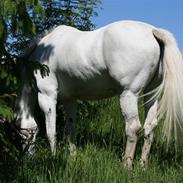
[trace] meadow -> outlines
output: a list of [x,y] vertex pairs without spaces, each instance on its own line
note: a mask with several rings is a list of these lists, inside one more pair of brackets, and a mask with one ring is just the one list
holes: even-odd
[[[133,170],[128,170],[123,167],[122,160],[122,156],[124,152],[125,144],[124,122],[120,111],[118,97],[97,102],[79,103],[79,107],[77,127],[77,153],[76,157],[70,157],[67,143],[65,141],[63,135],[64,129],[60,130],[58,129],[63,127],[59,123],[57,128],[58,144],[56,156],[52,156],[48,147],[46,140],[43,138],[39,137],[36,146],[36,153],[31,156],[19,154],[16,156],[8,156],[4,159],[0,161],[0,182],[21,183],[69,183],[127,183],[125,182],[134,183],[165,183],[183,182],[183,160],[181,148],[176,152],[173,144],[171,145],[167,152],[166,147],[162,142],[161,133],[161,123],[156,130],[155,138],[151,152],[148,168],[145,170],[140,167],[139,162],[141,152],[141,148],[143,144],[143,136],[141,132],[140,135],[135,158]],[[141,121],[144,118],[142,102],[139,102],[140,115]],[[62,117],[58,116],[57,121]]]

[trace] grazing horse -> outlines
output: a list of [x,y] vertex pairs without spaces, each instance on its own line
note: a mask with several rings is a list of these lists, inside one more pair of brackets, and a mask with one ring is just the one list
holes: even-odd
[[177,131],[178,127],[182,128],[183,110],[183,86],[182,57],[175,40],[172,34],[167,31],[142,22],[132,21],[119,21],[93,31],[81,31],[71,27],[62,25],[57,27],[44,37],[36,44],[28,50],[29,56],[28,60],[36,60],[48,66],[50,70],[49,75],[43,78],[38,70],[34,74],[38,90],[37,95],[33,95],[30,86],[25,82],[22,92],[17,102],[18,111],[15,114],[16,120],[16,124],[19,125],[20,132],[29,146],[30,150],[37,134],[37,125],[33,113],[36,97],[39,105],[45,116],[46,130],[47,136],[53,153],[55,153],[56,147],[56,141],[55,137],[56,131],[56,109],[57,97],[61,98],[67,115],[67,119],[69,130],[69,138],[70,144],[74,143],[77,99],[91,100],[95,100],[119,95],[121,110],[125,120],[125,129],[127,137],[126,149],[124,157],[125,165],[131,168],[134,157],[137,141],[137,133],[141,127],[138,112],[138,98],[142,93],[145,97],[145,111],[146,119],[143,127],[144,131],[144,145],[142,151],[141,164],[146,165],[153,138],[153,132],[158,123],[158,119],[164,117],[164,125],[162,129],[165,138],[169,141],[172,136],[172,132],[175,132],[175,138],[178,138]]

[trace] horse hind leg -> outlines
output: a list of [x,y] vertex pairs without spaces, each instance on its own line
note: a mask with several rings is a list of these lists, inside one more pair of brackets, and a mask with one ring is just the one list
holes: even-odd
[[[154,131],[158,123],[157,116],[157,112],[158,102],[156,101],[151,101],[145,105],[145,112],[146,117],[144,125],[144,144],[142,149],[142,153],[140,163],[143,168],[147,167],[148,159],[150,151],[151,146],[153,141]],[[149,102],[147,101],[149,100],[145,99],[146,102]]]
[[125,127],[127,138],[126,148],[124,158],[124,164],[127,168],[131,168],[134,157],[137,141],[137,133],[141,126],[138,114],[138,96],[132,92],[130,91],[125,91],[121,94],[120,99],[120,104],[123,116],[124,116],[125,122]]
[[75,127],[76,123],[76,119],[77,105],[77,101],[73,100],[74,101],[70,101],[64,102],[64,109],[66,113],[66,126],[68,138],[67,137],[69,144],[69,148],[71,156],[75,156],[76,154],[76,145],[75,147],[76,141],[76,131],[75,133],[76,125]]

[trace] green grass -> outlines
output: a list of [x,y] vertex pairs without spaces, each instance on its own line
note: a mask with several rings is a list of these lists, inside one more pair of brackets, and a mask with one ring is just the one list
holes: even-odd
[[[183,182],[183,160],[181,152],[175,153],[174,148],[171,149],[167,152],[162,144],[160,136],[161,130],[157,128],[156,135],[151,154],[148,167],[145,171],[139,166],[139,161],[143,140],[143,136],[140,137],[135,158],[133,170],[130,171],[124,168],[122,162],[121,157],[124,152],[125,142],[124,123],[120,111],[118,99],[114,97],[114,99],[96,103],[90,103],[91,106],[87,108],[81,106],[77,126],[77,146],[78,148],[76,157],[70,157],[67,144],[58,145],[56,156],[52,156],[49,150],[39,142],[37,145],[37,152],[32,156],[25,155],[23,156],[8,156],[4,159],[0,161],[0,182],[21,183],[48,183],[119,183],[123,182],[136,183],[166,183]],[[141,119],[143,119],[143,111],[141,107],[140,112]]]
[[[76,183],[74,182],[83,183],[111,183],[126,182],[133,183],[152,182],[157,183],[161,182],[164,183],[183,182],[183,173],[182,168],[174,165],[169,165],[159,161],[156,157],[152,157],[150,161],[148,169],[145,171],[140,167],[137,161],[135,161],[133,170],[129,171],[124,168],[119,157],[116,153],[104,148],[99,148],[91,144],[87,144],[86,146],[78,149],[77,156],[74,158],[70,156],[66,148],[65,150],[59,149],[55,157],[52,156],[48,150],[44,149],[41,150],[31,157],[24,157],[18,161],[13,162],[9,162],[9,165],[4,165],[4,167],[1,166],[1,174],[0,178],[2,182],[32,182],[45,183],[49,182],[54,183]],[[5,171],[2,171],[3,167]]]

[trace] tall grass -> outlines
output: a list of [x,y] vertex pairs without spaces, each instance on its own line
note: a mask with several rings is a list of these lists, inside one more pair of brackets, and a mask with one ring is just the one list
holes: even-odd
[[99,148],[91,144],[87,144],[86,146],[78,149],[77,155],[75,158],[70,156],[67,149],[59,149],[55,157],[52,156],[48,150],[44,149],[38,151],[34,156],[30,157],[25,156],[18,161],[7,164],[1,165],[1,173],[0,178],[1,182],[18,182],[26,183],[24,182],[53,183],[76,183],[74,182],[83,183],[109,183],[128,182],[133,183],[152,182],[156,183],[160,182],[164,183],[183,182],[183,174],[182,169],[173,165],[170,166],[166,164],[160,163],[160,161],[154,157],[150,161],[149,167],[146,171],[142,170],[136,160],[134,165],[134,169],[131,171],[126,170],[122,165],[121,161],[116,153],[105,148]]
[[[38,142],[36,149],[36,153],[32,156],[24,155],[20,155],[15,158],[10,156],[0,161],[0,182],[35,183],[35,182],[42,183],[119,183],[123,182],[136,183],[148,182],[161,183],[183,182],[183,171],[181,166],[183,165],[182,154],[181,152],[175,154],[174,147],[167,152],[164,147],[160,137],[161,133],[160,129],[156,129],[156,134],[150,158],[148,169],[145,171],[140,167],[138,161],[140,157],[141,149],[143,141],[143,136],[140,136],[134,163],[134,167],[132,171],[128,171],[123,167],[121,158],[125,147],[125,143],[124,122],[122,118],[119,106],[118,98],[107,100],[89,104],[86,111],[86,106],[81,105],[78,116],[77,131],[77,155],[74,157],[70,157],[67,145],[59,141],[56,156],[52,156],[49,149],[42,145],[45,143]],[[139,103],[141,120],[143,118],[143,109],[141,103]]]

